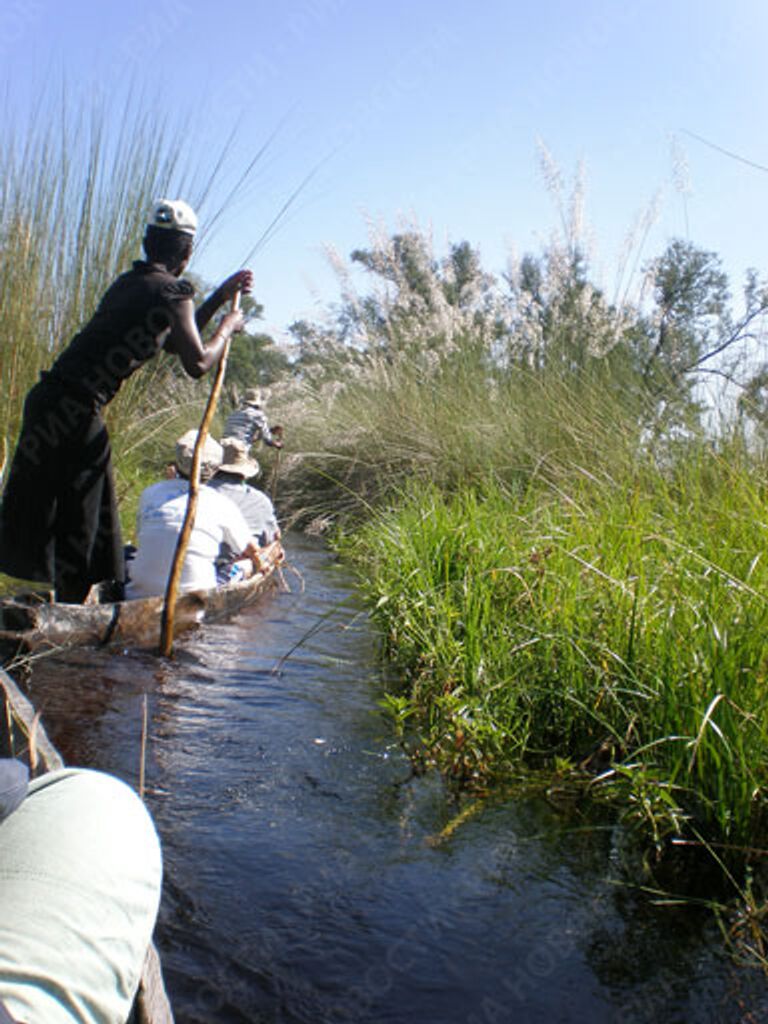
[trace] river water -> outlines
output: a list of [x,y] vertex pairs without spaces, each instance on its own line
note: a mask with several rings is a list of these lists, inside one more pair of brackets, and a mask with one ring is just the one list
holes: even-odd
[[628,1024],[768,1021],[768,989],[762,975],[730,962],[711,918],[685,910],[656,907],[619,880],[615,828],[581,817],[582,811],[534,798],[490,804],[457,820],[462,809],[434,776],[414,777],[377,705],[382,689],[374,636],[354,597],[349,579],[319,542],[293,536],[288,540],[290,592],[274,592],[230,623],[211,627],[178,645],[173,663],[135,652],[76,652],[39,661],[32,677],[32,694],[53,739],[69,762],[100,767],[138,785],[143,707],[148,709],[147,798],[163,842],[166,876],[157,939],[178,1024],[581,1024]]

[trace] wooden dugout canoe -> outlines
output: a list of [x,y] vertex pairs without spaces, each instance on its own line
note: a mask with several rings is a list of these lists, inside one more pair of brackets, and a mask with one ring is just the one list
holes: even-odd
[[[54,648],[77,646],[131,645],[151,647],[159,645],[161,616],[165,597],[161,596],[110,603],[61,604],[51,601],[48,595],[25,594],[0,600],[0,639],[20,644],[31,652]],[[180,596],[175,607],[174,636],[207,622],[220,620],[254,603],[272,582],[275,570],[284,558],[283,546],[277,541],[260,551],[262,569],[248,579],[207,590],[188,591]]]

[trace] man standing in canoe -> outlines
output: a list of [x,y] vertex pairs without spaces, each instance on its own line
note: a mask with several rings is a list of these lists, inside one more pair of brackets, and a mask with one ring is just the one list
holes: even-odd
[[53,581],[57,600],[80,604],[93,583],[112,580],[120,589],[125,576],[122,541],[112,472],[110,443],[101,412],[127,378],[162,349],[178,356],[186,373],[197,379],[217,364],[229,336],[243,329],[244,317],[238,310],[226,313],[211,340],[205,343],[199,334],[215,313],[239,291],[250,292],[253,273],[244,269],[232,275],[195,311],[193,286],[181,277],[191,256],[197,221],[194,211],[183,201],[162,199],[154,204],[143,242],[146,259],[137,261],[108,288],[94,315],[27,395],[21,432],[0,508],[0,571],[26,580]]
[[243,405],[231,413],[225,422],[222,437],[233,437],[239,439],[249,448],[256,442],[260,440],[266,445],[279,449],[283,447],[282,436],[282,427],[276,425],[270,429],[266,414],[263,409],[263,399],[261,390],[257,388],[248,388],[245,392]]

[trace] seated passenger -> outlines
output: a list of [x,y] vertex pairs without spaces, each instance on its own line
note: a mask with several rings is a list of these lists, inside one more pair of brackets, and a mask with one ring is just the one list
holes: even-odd
[[260,473],[260,466],[256,459],[249,456],[247,446],[240,440],[234,437],[224,437],[221,442],[223,457],[220,465],[207,485],[227,496],[240,508],[253,535],[262,547],[280,538],[280,531],[272,502],[264,492],[246,482],[257,477]]
[[[126,596],[130,599],[164,594],[178,538],[185,518],[188,496],[188,484],[197,432],[191,429],[179,439],[176,446],[176,467],[178,479],[166,479],[147,488],[141,495],[137,519],[137,553],[130,563],[130,579],[126,588]],[[241,512],[230,499],[204,484],[199,490],[195,520],[190,536],[180,582],[180,592],[196,589],[210,589],[217,585],[216,560],[222,544],[226,543],[244,568],[244,576],[259,568],[258,546]],[[222,462],[222,448],[215,440],[207,437],[201,459],[201,482],[208,481]]]
[[[208,485],[234,502],[243,514],[252,535],[262,548],[279,539],[281,535],[272,502],[265,493],[250,485],[245,480],[259,476],[260,468],[258,462],[249,456],[247,445],[236,437],[224,437],[221,442],[223,453],[222,463]],[[237,557],[231,546],[225,543],[217,560],[219,582],[228,582],[239,578]]]

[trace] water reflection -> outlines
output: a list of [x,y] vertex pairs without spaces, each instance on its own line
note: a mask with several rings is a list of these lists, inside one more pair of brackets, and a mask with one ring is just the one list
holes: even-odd
[[230,624],[213,628],[182,645],[171,665],[129,651],[117,657],[77,653],[39,665],[33,683],[56,741],[70,761],[103,766],[137,783],[142,702],[147,695],[151,721],[148,773],[151,806],[164,841],[167,877],[158,937],[179,1024],[279,1022],[285,1024],[498,1024],[502,1022],[727,1022],[768,1020],[762,979],[732,967],[708,918],[656,909],[613,881],[615,834],[610,821],[587,820],[534,798],[485,807],[440,844],[429,843],[459,810],[435,777],[413,778],[376,706],[380,688],[373,637],[355,607],[347,581],[320,546],[298,538],[289,545],[307,589],[272,596]]

